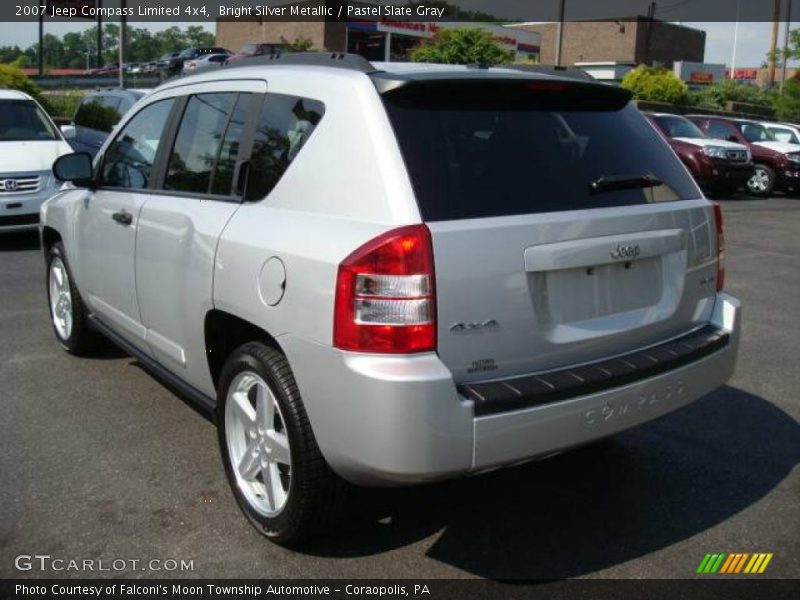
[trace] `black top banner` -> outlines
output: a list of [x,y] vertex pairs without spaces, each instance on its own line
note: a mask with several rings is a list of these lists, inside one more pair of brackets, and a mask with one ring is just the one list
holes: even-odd
[[262,21],[346,21],[363,19],[376,20],[390,19],[420,22],[455,21],[507,22],[605,20],[621,20],[644,17],[673,22],[692,22],[775,21],[796,20],[800,17],[800,1],[752,0],[455,0],[363,0],[359,2],[336,0],[309,0],[294,2],[286,0],[3,0],[0,4],[0,21],[83,21],[100,17],[109,21],[154,22],[213,22],[220,19]]

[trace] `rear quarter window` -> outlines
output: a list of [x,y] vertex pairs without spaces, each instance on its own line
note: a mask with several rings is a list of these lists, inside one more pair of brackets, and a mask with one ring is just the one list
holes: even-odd
[[[410,85],[384,95],[385,105],[399,143],[423,218],[432,221],[502,216],[631,205],[702,197],[699,191],[674,154],[641,113],[620,94],[595,86],[573,87],[566,83],[538,89],[531,81],[512,82],[429,84]],[[645,188],[592,191],[592,183],[607,177],[655,178],[663,184]]]

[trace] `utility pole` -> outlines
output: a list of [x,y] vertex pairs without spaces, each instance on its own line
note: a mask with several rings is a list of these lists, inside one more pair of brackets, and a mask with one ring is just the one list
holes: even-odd
[[44,59],[43,36],[43,30],[44,16],[41,12],[39,16],[38,29],[38,36],[39,40],[38,49],[38,72],[39,76],[44,76]]
[[767,87],[770,88],[774,85],[775,80],[776,62],[776,57],[780,15],[780,0],[774,0],[772,30],[768,68],[768,76]]
[[562,52],[564,28],[565,8],[565,0],[559,0],[559,18],[556,36],[555,63],[556,66],[561,66],[562,60]]
[[[103,66],[102,49],[102,19],[101,12],[102,11],[98,10],[96,38],[97,62],[96,64],[97,68],[101,68]],[[102,0],[97,0],[96,3],[97,8],[99,9],[102,8]]]
[[740,1],[742,0],[737,0],[737,4],[736,19],[734,31],[733,45],[731,63],[731,79],[736,81],[735,68],[736,70],[736,51],[738,39],[739,24],[740,14]]
[[119,88],[125,88],[125,56],[126,34],[126,18],[124,14],[127,4],[126,0],[121,0],[121,11],[122,15],[120,19],[119,44]]
[[783,91],[787,75],[787,70],[789,37],[791,21],[791,16],[792,0],[788,0],[786,17],[783,48],[782,65],[782,72],[780,86],[781,94]]

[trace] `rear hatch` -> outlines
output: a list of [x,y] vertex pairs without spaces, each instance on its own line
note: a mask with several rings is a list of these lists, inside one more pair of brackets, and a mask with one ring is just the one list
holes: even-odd
[[407,84],[383,95],[408,170],[422,216],[432,233],[436,276],[439,355],[460,383],[546,371],[596,361],[659,343],[704,325],[710,317],[716,290],[715,230],[712,209],[674,153],[629,101],[628,92],[600,84],[515,78],[511,80],[426,81]]

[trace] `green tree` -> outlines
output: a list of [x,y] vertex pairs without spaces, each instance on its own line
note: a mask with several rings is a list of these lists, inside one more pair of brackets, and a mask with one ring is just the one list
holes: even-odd
[[281,36],[281,43],[285,44],[285,52],[314,52],[319,50],[314,48],[313,41],[309,38],[297,37],[291,42]]
[[493,65],[512,62],[515,57],[515,53],[502,47],[495,39],[492,33],[479,28],[459,28],[457,29],[440,29],[432,39],[423,42],[412,50],[410,54],[411,60],[415,62],[423,62],[453,64],[480,64]]
[[800,81],[796,76],[785,81],[783,93],[774,95],[773,106],[777,120],[796,122],[800,121]]
[[26,93],[39,100],[41,99],[41,94],[39,89],[23,71],[17,66],[10,64],[0,64],[0,88],[4,88],[18,90]]
[[683,104],[688,98],[688,86],[676,76],[673,72],[661,67],[652,67],[645,65],[640,65],[625,75],[621,82],[621,86],[632,91],[636,99],[646,101],[665,102],[675,104]]
[[0,63],[4,64],[8,64],[13,62],[19,59],[20,57],[25,55],[23,50],[18,46],[0,46]]
[[207,31],[202,27],[198,25],[192,25],[187,27],[186,31],[183,34],[182,42],[185,47],[206,47],[215,45],[215,35]]
[[700,91],[691,94],[690,104],[699,105],[724,109],[728,102],[735,102],[763,106],[772,106],[772,94],[754,85],[742,84],[732,80],[725,80],[709,86]]

